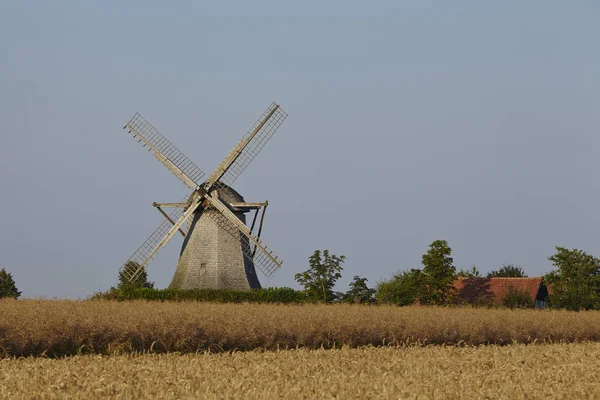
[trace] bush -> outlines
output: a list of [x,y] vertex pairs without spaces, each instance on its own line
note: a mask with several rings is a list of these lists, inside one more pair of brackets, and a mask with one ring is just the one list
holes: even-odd
[[502,306],[513,309],[516,308],[531,308],[533,304],[533,301],[531,297],[528,293],[524,291],[518,290],[510,286],[507,294],[502,300]]
[[381,282],[377,285],[377,290],[375,294],[375,300],[379,303],[397,304],[395,305],[405,306],[413,304],[420,298],[422,292],[424,276],[420,270],[414,269],[409,271],[405,271],[397,274],[390,280]]

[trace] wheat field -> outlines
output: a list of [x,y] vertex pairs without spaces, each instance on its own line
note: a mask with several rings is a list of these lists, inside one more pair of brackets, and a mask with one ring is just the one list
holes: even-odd
[[0,397],[14,399],[114,398],[249,399],[265,399],[269,398],[302,399],[322,398],[329,399],[399,398],[416,399],[600,399],[600,344],[596,343],[576,344],[528,345],[461,347],[454,346],[396,347],[326,350],[296,350],[265,352],[241,352],[225,353],[102,356],[79,356],[56,359],[28,358],[0,360]]
[[573,312],[550,310],[509,310],[505,309],[339,305],[224,304],[191,302],[14,300],[1,300],[0,305],[0,398],[87,398],[298,398],[302,399],[321,398],[480,398],[497,399],[600,398],[600,312]]
[[520,310],[469,308],[369,306],[351,305],[295,305],[152,302],[144,301],[117,302],[109,301],[2,300],[0,304],[0,357],[29,356],[57,357],[80,354],[117,354],[141,352],[176,352],[185,353],[231,351],[271,350],[297,348],[309,349],[368,346],[445,344],[478,345],[484,344],[541,343],[600,341],[600,312],[573,312],[550,310]]

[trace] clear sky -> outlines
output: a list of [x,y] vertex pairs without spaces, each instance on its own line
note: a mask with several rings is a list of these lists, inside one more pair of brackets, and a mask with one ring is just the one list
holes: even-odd
[[[3,0],[0,9],[0,266],[12,272],[24,296],[83,298],[116,283],[117,269],[162,220],[151,202],[180,201],[187,189],[120,128],[138,111],[209,174],[273,100],[288,112],[289,118],[234,186],[249,201],[269,200],[264,239],[284,260],[284,267],[270,281],[261,276],[263,285],[297,287],[293,275],[307,268],[308,258],[316,248],[348,256],[338,290],[345,290],[354,273],[366,277],[372,285],[399,270],[420,267],[421,256],[434,239],[448,240],[457,268],[476,266],[484,273],[508,263],[520,264],[533,277],[551,270],[550,256],[556,245],[580,248],[600,257],[600,159],[600,4],[596,1],[345,1],[251,2],[75,1],[33,2]],[[150,266],[150,278],[160,287],[167,286],[174,271],[182,239],[176,237]]]

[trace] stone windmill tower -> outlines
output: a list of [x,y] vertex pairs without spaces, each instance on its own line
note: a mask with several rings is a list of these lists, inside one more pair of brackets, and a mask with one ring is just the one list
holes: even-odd
[[[277,104],[272,103],[240,141],[207,179],[203,179],[205,174],[141,116],[137,112],[124,127],[168,169],[194,192],[178,203],[153,203],[165,218],[160,225],[121,267],[120,273],[131,282],[135,281],[162,247],[178,232],[185,237],[176,271],[169,287],[182,289],[199,288],[225,288],[238,289],[261,288],[255,268],[270,277],[282,264],[281,259],[271,251],[260,238],[265,213],[268,203],[248,203],[231,186],[264,146],[288,116]],[[246,214],[254,212],[251,227],[246,226]],[[164,208],[174,208],[170,213],[165,213]]]

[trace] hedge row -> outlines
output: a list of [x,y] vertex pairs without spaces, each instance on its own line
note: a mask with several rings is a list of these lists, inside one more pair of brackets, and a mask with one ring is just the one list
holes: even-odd
[[91,299],[119,300],[118,301],[141,299],[143,300],[164,301],[198,301],[228,303],[303,303],[308,301],[306,294],[304,292],[295,290],[290,288],[282,287],[284,288],[266,288],[251,290],[211,289],[194,289],[190,290],[168,289],[132,288],[119,289],[113,288],[106,292],[96,293]]

